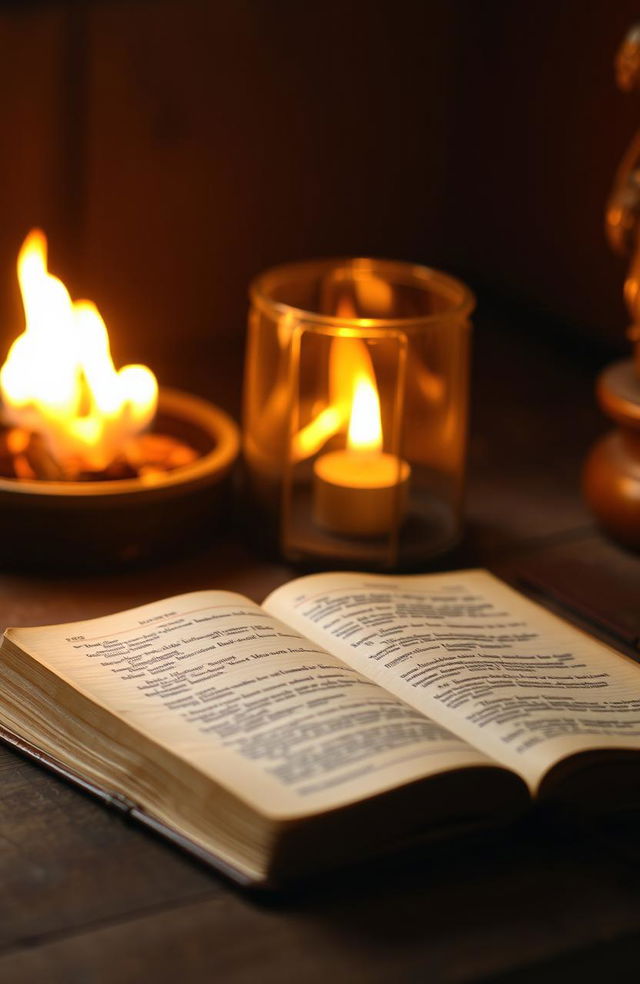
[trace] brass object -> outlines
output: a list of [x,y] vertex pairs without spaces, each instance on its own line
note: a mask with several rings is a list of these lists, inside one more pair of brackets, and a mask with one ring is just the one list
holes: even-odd
[[[583,480],[584,492],[588,503],[602,527],[612,536],[626,546],[640,550],[640,130],[634,136],[619,166],[606,210],[606,230],[609,241],[615,253],[631,257],[624,285],[624,297],[631,323],[626,334],[634,347],[635,358],[623,360],[607,368],[598,379],[596,390],[601,408],[618,426],[596,444],[586,461]],[[616,56],[615,65],[617,81],[620,89],[626,92],[640,92],[640,23],[629,30]]]
[[[631,257],[624,287],[624,297],[631,320],[627,335],[634,345],[637,375],[640,379],[640,130],[634,136],[619,166],[606,210],[606,229],[609,242],[613,250],[620,255]],[[640,23],[629,31],[616,56],[616,74],[619,87],[626,92],[640,92]]]

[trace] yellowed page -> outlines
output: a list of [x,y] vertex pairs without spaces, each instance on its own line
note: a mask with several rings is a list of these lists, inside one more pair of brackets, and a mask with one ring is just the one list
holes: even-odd
[[389,577],[363,574],[320,574],[301,578],[273,592],[264,604],[266,610],[281,618],[375,682],[519,774],[535,789],[548,768],[569,754],[596,748],[640,749],[640,666],[530,601],[485,571],[474,570],[443,574]]
[[279,818],[300,816],[338,806],[443,770],[491,764],[485,756],[382,689],[246,599],[228,592],[195,592],[104,618],[50,627],[6,630],[8,638],[74,687],[148,737],[171,750],[266,815]]

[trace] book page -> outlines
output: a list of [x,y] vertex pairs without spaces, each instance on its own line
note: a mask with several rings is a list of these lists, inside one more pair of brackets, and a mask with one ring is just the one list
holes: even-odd
[[133,728],[192,764],[266,815],[281,818],[303,815],[351,802],[437,772],[468,766],[494,765],[484,755],[438,726],[245,598],[228,592],[195,592],[103,618],[51,627],[7,630],[6,636],[24,651]]
[[301,578],[272,593],[263,606],[337,655],[340,659],[519,774],[534,791],[547,770],[568,754],[598,748],[640,749],[640,666],[530,601],[487,572],[475,570],[433,575],[389,576],[358,574],[320,574]]

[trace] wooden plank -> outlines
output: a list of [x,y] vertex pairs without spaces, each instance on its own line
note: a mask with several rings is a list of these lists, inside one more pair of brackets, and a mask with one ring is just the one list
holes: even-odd
[[[580,483],[584,459],[595,438],[607,428],[607,422],[597,407],[593,390],[599,366],[597,358],[587,358],[577,347],[547,335],[541,340],[521,334],[517,310],[497,318],[481,311],[474,334],[474,366],[470,420],[471,435],[468,466],[467,524],[467,554],[469,561],[480,560],[485,562],[522,544],[592,526],[592,519],[582,499]],[[523,326],[539,332],[546,326]]]
[[600,839],[579,830],[566,830],[564,834],[523,830],[517,842],[506,838],[436,851],[427,860],[395,869],[375,866],[365,875],[341,877],[320,891],[262,904],[234,892],[170,907],[79,929],[69,934],[22,941],[0,958],[0,978],[11,981],[84,982],[155,980],[260,982],[430,980],[451,982],[476,980],[603,941],[612,941],[640,927],[640,901],[632,883],[639,864],[634,831],[627,831],[626,840],[604,833]]
[[181,854],[129,824],[117,813],[108,810],[61,781],[54,779],[3,747],[0,751],[0,878],[4,889],[0,896],[0,949],[22,938],[31,938],[41,933],[67,931],[71,927],[116,917],[152,906],[215,893],[221,884]]
[[[413,31],[407,32],[405,21],[366,3],[281,4],[146,0],[133,3],[92,4],[90,10],[89,141],[86,242],[87,291],[96,299],[114,336],[114,348],[118,361],[146,361],[162,370],[166,381],[178,384],[192,366],[195,351],[208,355],[237,338],[244,325],[248,280],[267,265],[316,255],[378,253],[418,258],[448,215],[439,192],[446,168],[446,125],[454,64],[448,49],[455,20],[450,4],[442,0],[412,6]],[[176,332],[190,344],[175,347]]]
[[[622,281],[627,266],[609,250],[603,230],[605,202],[621,157],[638,125],[637,105],[616,88],[613,62],[616,50],[638,14],[634,1],[537,0],[533,5],[494,0],[490,3],[456,3],[460,16],[455,48],[459,67],[456,109],[451,122],[451,167],[445,193],[452,212],[448,233],[448,253],[474,280],[575,325],[580,331],[621,343],[628,316],[622,304]],[[580,71],[576,71],[578,61],[567,54],[579,50]],[[472,177],[464,178],[472,160]]]
[[543,547],[535,545],[522,552],[516,552],[497,569],[541,598],[557,605],[569,615],[574,614],[589,631],[599,632],[610,644],[628,647],[640,661],[640,557],[595,532],[591,535]]
[[267,593],[294,575],[293,569],[281,563],[256,560],[246,545],[239,543],[227,535],[209,547],[179,560],[167,561],[149,568],[88,577],[78,576],[51,577],[32,575],[0,574],[0,629],[10,625],[32,625],[79,620],[122,610],[165,597],[194,590],[215,588],[237,591],[261,602]]
[[15,270],[16,259],[21,243],[30,227],[40,225],[48,231],[58,258],[58,269],[65,264],[67,226],[72,217],[66,192],[66,177],[70,163],[66,158],[68,148],[63,139],[66,97],[67,12],[61,4],[16,4],[2,6],[0,13],[0,104],[2,115],[2,154],[0,158],[0,183],[2,202],[2,222],[0,226],[0,361],[4,361],[6,347],[23,328],[23,318]]

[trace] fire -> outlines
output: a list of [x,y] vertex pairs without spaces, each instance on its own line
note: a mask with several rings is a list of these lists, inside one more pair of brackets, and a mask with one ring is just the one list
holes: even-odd
[[380,403],[376,387],[372,379],[363,375],[356,381],[348,430],[347,445],[349,449],[358,451],[375,452],[381,451],[383,445]]
[[2,396],[5,422],[41,435],[54,458],[68,469],[98,471],[108,466],[128,441],[149,426],[154,417],[159,389],[154,374],[144,365],[130,365],[116,371],[111,356],[107,329],[95,305],[88,301],[72,301],[64,284],[47,271],[47,239],[40,230],[32,230],[23,244],[18,257],[17,272],[25,313],[25,330],[13,343],[0,373],[0,392]]
[[[347,428],[353,413],[353,409],[357,390],[362,381],[369,381],[373,387],[374,374],[370,356],[366,344],[358,338],[339,336],[332,340],[329,356],[329,405],[320,410],[311,422],[296,434],[293,441],[293,459],[300,461],[318,452],[329,439]],[[378,421],[380,418],[380,411],[378,402]]]
[[[321,408],[312,421],[294,436],[292,451],[294,460],[300,461],[318,452],[330,438],[347,429],[349,446],[370,450],[380,450],[382,446],[382,431],[379,399],[375,384],[375,377],[369,350],[365,342],[344,332],[333,338],[329,352],[329,405]],[[353,281],[355,298],[343,290],[328,299],[329,305],[334,307],[336,317],[357,320],[356,301],[360,308],[386,313],[392,302],[391,288],[385,281],[371,274],[366,278]]]

